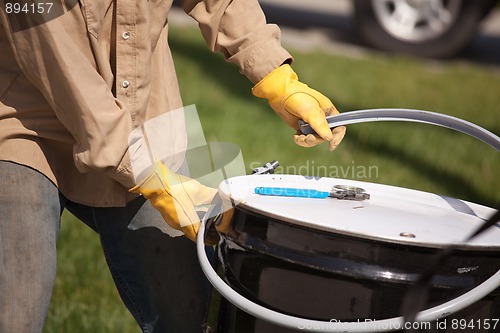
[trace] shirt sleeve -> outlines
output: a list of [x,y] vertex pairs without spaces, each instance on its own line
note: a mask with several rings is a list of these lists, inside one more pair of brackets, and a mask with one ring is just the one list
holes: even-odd
[[[75,164],[80,172],[103,172],[130,189],[134,184],[128,154],[128,135],[131,131],[131,119],[126,107],[114,97],[110,87],[99,74],[88,43],[86,26],[77,1],[54,2],[50,15],[21,11],[16,14],[9,10],[8,3],[0,0],[0,18],[14,52],[16,60],[24,74],[41,92],[59,120],[71,134],[74,139],[73,154]],[[74,4],[71,9],[68,4]]]
[[264,14],[257,0],[243,0],[239,1],[225,0],[183,0],[182,4],[184,11],[198,22],[203,36],[211,51],[223,53],[227,61],[238,65],[242,73],[254,83],[258,82],[273,70],[285,62],[292,62],[292,56],[282,47],[280,42],[281,34],[279,27],[273,24],[268,24]]

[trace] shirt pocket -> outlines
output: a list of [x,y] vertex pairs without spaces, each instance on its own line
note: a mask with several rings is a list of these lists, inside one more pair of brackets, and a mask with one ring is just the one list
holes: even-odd
[[109,10],[113,10],[112,9],[113,0],[109,0],[105,1],[101,0],[80,0],[81,8],[87,27],[88,33],[97,38],[101,30],[102,24],[105,17]]

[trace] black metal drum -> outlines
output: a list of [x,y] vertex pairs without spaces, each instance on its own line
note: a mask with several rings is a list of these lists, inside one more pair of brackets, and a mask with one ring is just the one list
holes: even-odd
[[[224,278],[231,287],[246,298],[269,309],[288,315],[329,322],[360,322],[380,320],[401,316],[401,303],[408,289],[426,269],[439,250],[450,244],[459,244],[459,248],[439,270],[432,279],[428,308],[453,300],[476,287],[500,270],[500,225],[496,226],[470,243],[463,244],[462,240],[496,211],[490,208],[464,201],[424,192],[384,185],[348,180],[287,175],[258,175],[232,178],[221,184],[219,191],[224,198],[236,203],[230,231],[224,235],[219,245],[219,263],[222,268]],[[465,323],[474,326],[473,332],[500,332],[500,289],[496,290],[456,313],[441,313],[438,320],[421,324],[424,332],[458,332]],[[309,329],[307,327],[285,328],[251,316],[222,298],[219,308],[217,332],[292,332]],[[270,195],[255,194],[256,188],[271,189]],[[317,198],[316,193],[328,193],[327,197]]]

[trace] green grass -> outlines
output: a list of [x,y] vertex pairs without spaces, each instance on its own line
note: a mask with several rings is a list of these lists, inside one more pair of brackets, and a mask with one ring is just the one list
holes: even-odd
[[[325,145],[309,149],[304,149],[294,145],[291,139],[293,132],[274,113],[264,101],[251,96],[251,85],[234,66],[226,64],[220,56],[209,53],[197,30],[173,30],[171,34],[171,44],[185,105],[196,104],[208,141],[229,141],[241,146],[248,172],[253,166],[275,159],[280,161],[283,172],[346,178],[395,185],[443,194],[491,206],[500,202],[500,154],[480,141],[449,130],[428,125],[400,123],[374,123],[350,126],[342,145],[331,154]],[[452,115],[471,121],[500,135],[500,75],[487,69],[458,62],[439,64],[400,57],[371,55],[361,59],[353,59],[316,52],[304,53],[291,50],[295,58],[294,68],[302,80],[331,98],[340,111],[369,108],[392,107],[416,108]],[[120,301],[101,253],[98,237],[67,213],[63,221],[58,246],[58,274],[48,318],[44,332],[135,332],[139,331]]]
[[[500,177],[497,172],[500,167],[500,155],[493,149],[477,140],[453,131],[431,125],[400,123],[374,123],[350,126],[342,145],[333,153],[329,153],[325,145],[309,149],[294,146],[291,139],[293,132],[277,117],[264,100],[257,99],[251,95],[251,84],[232,67],[225,64],[221,57],[206,52],[197,32],[193,30],[184,32],[171,39],[185,104],[196,104],[208,140],[231,141],[241,146],[247,167],[274,159],[280,160],[284,171],[300,170],[325,176],[324,167],[329,170],[347,173],[347,178],[351,178],[418,189],[456,197],[488,205],[500,203]],[[453,63],[439,65],[401,57],[370,56],[364,59],[353,59],[321,53],[292,52],[295,58],[294,68],[302,80],[331,98],[340,111],[369,108],[390,107],[417,108],[451,115],[471,121],[496,133],[500,133],[500,75],[475,66]],[[377,167],[378,173],[366,174],[353,172],[369,166]]]

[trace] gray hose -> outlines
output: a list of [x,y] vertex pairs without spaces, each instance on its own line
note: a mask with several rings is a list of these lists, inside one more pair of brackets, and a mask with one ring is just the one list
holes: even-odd
[[[209,281],[220,294],[238,308],[256,317],[277,325],[304,331],[317,332],[382,332],[398,330],[413,327],[406,327],[403,316],[382,320],[363,322],[333,322],[312,320],[291,316],[268,309],[245,298],[236,292],[220,278],[213,268],[206,255],[204,243],[205,225],[207,218],[203,218],[197,239],[197,249],[198,257],[201,267]],[[446,115],[426,111],[403,109],[372,109],[347,112],[326,118],[331,128],[344,125],[368,122],[381,121],[401,121],[425,123],[449,128],[467,134],[480,140],[500,151],[500,138],[494,134],[474,124],[461,119]],[[461,310],[485,297],[500,286],[500,269],[486,281],[464,294],[447,302],[421,312],[416,316],[416,321],[430,322]],[[300,127],[304,134],[315,133],[308,124],[301,122]]]
[[[394,121],[417,122],[440,126],[444,127],[467,134],[480,140],[500,151],[500,138],[484,128],[462,119],[447,115],[433,112],[419,110],[405,109],[383,109],[371,109],[345,112],[334,116],[330,116],[326,118],[330,128],[345,125],[368,122],[383,121]],[[310,125],[300,120],[299,125],[303,134],[313,134],[314,132]]]

